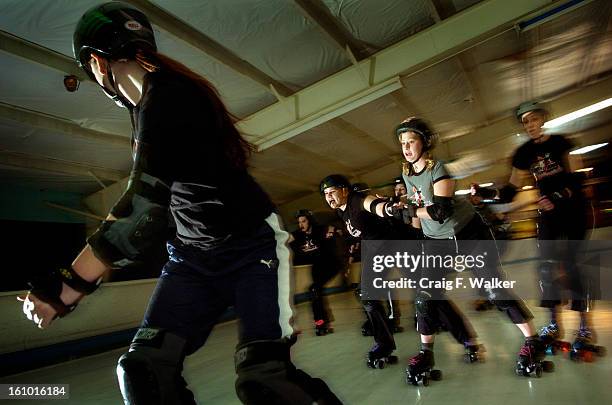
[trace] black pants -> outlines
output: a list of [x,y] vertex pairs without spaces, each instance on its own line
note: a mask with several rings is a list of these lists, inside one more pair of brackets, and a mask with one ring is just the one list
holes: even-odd
[[334,262],[323,257],[313,263],[311,273],[313,282],[310,288],[311,303],[314,321],[322,321],[327,324],[331,321],[331,315],[326,297],[323,294],[324,285],[330,281],[338,273],[338,269],[334,266]]
[[[472,270],[478,278],[502,278],[498,268],[499,262],[497,251],[488,252],[494,247],[492,234],[479,215],[474,215],[471,221],[462,228],[453,239],[425,239],[425,253],[440,255],[465,255],[478,253],[486,251],[484,267],[472,267]],[[421,334],[428,335],[435,333],[439,327],[441,321],[439,320],[441,311],[449,314],[450,318],[455,320],[452,324],[459,329],[452,334],[469,335],[469,328],[465,322],[461,323],[456,320],[461,316],[453,305],[447,306],[434,302],[447,300],[444,289],[423,289],[417,290],[417,329]],[[493,289],[487,291],[487,297],[501,310],[505,311],[514,324],[526,323],[533,316],[520,299],[506,289]],[[446,269],[437,268],[429,270],[421,276],[431,279],[441,279],[450,271]],[[426,305],[430,301],[434,301],[433,305]]]
[[[569,290],[572,301],[571,309],[577,311],[587,311],[587,292],[585,288],[580,270],[576,262],[577,253],[580,249],[586,233],[586,210],[584,198],[578,197],[556,203],[554,210],[542,212],[538,221],[538,243],[542,261],[539,266],[540,280],[542,295],[541,306],[551,308],[561,303],[560,296],[564,289]],[[561,282],[561,267],[563,271],[565,282]]]

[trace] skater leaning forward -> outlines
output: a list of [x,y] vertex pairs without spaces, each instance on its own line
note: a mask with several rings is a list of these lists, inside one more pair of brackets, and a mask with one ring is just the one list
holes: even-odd
[[[376,198],[354,190],[349,181],[344,175],[334,174],[323,179],[320,184],[320,191],[331,208],[335,210],[346,226],[347,232],[353,237],[360,240],[403,240],[413,238],[414,234],[413,230],[401,223],[392,224],[371,212],[375,209],[369,205]],[[372,300],[361,300],[371,326],[375,343],[368,354],[368,366],[382,368],[386,362],[395,360],[391,353],[397,348],[387,321],[384,307],[380,301]],[[357,290],[358,298],[361,298],[360,290]]]
[[[426,251],[436,253],[445,252],[457,254],[469,254],[471,249],[479,242],[462,243],[461,240],[485,241],[493,239],[490,231],[468,201],[454,198],[455,182],[450,176],[442,162],[434,160],[429,154],[435,146],[436,135],[429,125],[421,119],[412,117],[405,120],[396,127],[395,134],[401,145],[402,154],[405,160],[403,174],[408,191],[410,203],[399,206],[403,217],[419,218],[425,238]],[[504,311],[525,337],[525,342],[519,353],[517,372],[521,374],[529,373],[539,367],[544,354],[543,347],[531,322],[532,315],[523,303],[507,290],[501,289],[489,290],[489,298],[500,310]],[[416,294],[417,329],[421,335],[421,352],[410,360],[408,375],[417,374],[433,366],[433,348],[439,305],[446,305],[442,291],[421,289]],[[498,260],[497,254],[488,254],[484,268],[485,274],[475,274],[479,277],[500,277],[497,272]],[[474,346],[473,342],[466,342],[466,346]],[[489,245],[482,241],[480,245]],[[443,272],[435,272],[441,276]]]
[[[120,387],[126,404],[195,404],[194,397],[181,375],[184,359],[204,345],[216,321],[229,305],[233,305],[241,321],[240,336],[235,358],[237,395],[244,403],[340,403],[324,382],[296,369],[290,358],[290,346],[295,340],[291,319],[289,280],[290,256],[285,244],[288,238],[268,196],[246,171],[249,144],[241,137],[225,107],[210,83],[178,62],[158,53],[151,24],[142,12],[125,3],[109,2],[92,8],[83,15],[75,30],[73,48],[77,62],[108,96],[130,112],[133,124],[133,165],[127,190],[68,270],[55,272],[36,284],[23,300],[23,312],[40,327],[47,327],[56,317],[67,315],[85,294],[92,293],[105,270],[145,258],[152,243],[164,236],[168,226],[168,210],[176,223],[176,236],[168,243],[170,259],[164,267],[141,326],[127,353],[120,357],[117,369]],[[249,204],[241,204],[243,194],[249,195]]]

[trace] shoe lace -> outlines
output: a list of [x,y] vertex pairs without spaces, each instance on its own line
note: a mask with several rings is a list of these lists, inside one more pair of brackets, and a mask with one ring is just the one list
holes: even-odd
[[409,365],[417,365],[423,358],[425,353],[421,352],[420,353],[413,357],[409,359]]

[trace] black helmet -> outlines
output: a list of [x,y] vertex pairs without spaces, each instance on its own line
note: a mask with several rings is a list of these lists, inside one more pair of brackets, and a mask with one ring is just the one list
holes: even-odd
[[329,187],[348,188],[350,187],[350,183],[348,179],[344,176],[339,174],[333,174],[324,178],[320,183],[320,193],[323,194],[325,189]]
[[529,112],[537,111],[542,112],[546,114],[548,111],[546,107],[543,103],[536,101],[528,101],[520,104],[517,108],[515,112],[516,117],[518,121],[522,123],[522,116]]
[[296,219],[302,216],[306,217],[310,220],[309,221],[313,218],[313,212],[307,209],[298,209],[300,210],[296,211],[295,216]]
[[412,117],[405,120],[396,127],[395,131],[395,135],[398,139],[402,133],[410,131],[415,133],[419,135],[423,143],[423,152],[433,149],[435,146],[437,138],[437,135],[423,119]]
[[116,59],[130,56],[138,49],[156,51],[156,44],[152,27],[146,16],[139,10],[126,3],[112,1],[96,6],[87,11],[78,22],[73,35],[73,54],[79,65],[95,82],[95,78],[89,68],[89,58],[92,51],[110,59]]
[[401,184],[405,186],[405,182],[403,177],[401,176],[397,176],[393,181],[394,186]]
[[364,192],[370,190],[369,184],[361,182],[359,183],[354,183],[351,188],[353,192]]

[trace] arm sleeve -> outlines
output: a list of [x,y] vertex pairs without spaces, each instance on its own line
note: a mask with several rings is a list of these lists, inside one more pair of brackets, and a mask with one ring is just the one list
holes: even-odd
[[437,183],[439,181],[446,179],[451,179],[451,177],[443,163],[439,161],[437,161],[432,169],[432,180],[433,184]]

